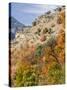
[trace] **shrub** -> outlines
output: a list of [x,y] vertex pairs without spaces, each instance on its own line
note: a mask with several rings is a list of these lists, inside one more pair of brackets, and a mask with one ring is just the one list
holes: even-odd
[[38,32],[41,32],[41,30],[42,29],[38,28]]
[[38,45],[35,52],[35,56],[39,56],[37,57],[41,56],[42,50],[42,46],[40,45]]
[[52,33],[52,29],[50,28],[49,27],[48,33],[51,34]]
[[58,16],[57,23],[58,24],[62,24],[63,21],[61,16]]
[[52,11],[48,11],[47,13],[46,11],[46,14],[50,14],[51,12]]
[[39,27],[35,33],[36,34],[40,35],[41,29]]
[[44,29],[43,30],[43,34],[47,33],[48,31],[48,29],[46,28]]
[[32,25],[35,26],[36,26],[36,21],[32,22]]
[[48,47],[54,48],[56,44],[56,41],[55,36],[51,36],[47,41],[45,45],[46,46],[50,46]]
[[63,9],[59,7],[58,10],[59,11],[61,11]]
[[36,34],[40,35],[41,30],[42,29],[38,28]]
[[49,79],[48,80],[49,84],[63,84],[65,80],[64,69],[65,68],[61,69],[63,68],[60,68],[59,64],[56,64],[55,62],[55,64],[51,66],[48,73],[48,77]]
[[36,67],[33,67],[32,69],[31,65],[24,66],[21,62],[20,66],[18,66],[15,80],[14,79],[15,86],[18,86],[16,87],[21,86],[31,86],[39,84],[38,83],[38,75],[36,71]]

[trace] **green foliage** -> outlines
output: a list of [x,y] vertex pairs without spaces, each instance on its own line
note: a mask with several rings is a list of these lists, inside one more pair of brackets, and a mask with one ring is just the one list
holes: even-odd
[[19,66],[17,70],[15,82],[15,86],[31,86],[39,84],[38,83],[38,74],[36,72],[36,67],[31,68],[33,67],[31,67],[23,70],[23,69],[24,68]]
[[55,51],[58,55],[62,50],[60,47],[56,47],[55,50]]
[[64,69],[63,69],[59,66],[60,65],[55,63],[53,66],[52,64],[52,66],[49,70],[48,74],[48,78],[49,84],[63,84],[65,80],[65,77],[64,72],[65,74]]
[[42,51],[42,46],[40,45],[38,45],[35,51],[35,56],[39,57],[40,55],[41,57]]
[[54,36],[52,36],[46,41],[48,42],[44,45],[54,48],[56,44],[56,41]]

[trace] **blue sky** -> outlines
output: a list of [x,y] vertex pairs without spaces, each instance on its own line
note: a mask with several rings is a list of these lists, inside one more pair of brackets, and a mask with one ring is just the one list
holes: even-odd
[[11,3],[11,16],[12,16],[22,23],[26,25],[31,25],[32,21],[35,20],[36,17],[40,15],[45,13],[46,12],[50,10],[52,10],[58,6],[54,5],[49,5],[37,4],[33,4],[19,3]]

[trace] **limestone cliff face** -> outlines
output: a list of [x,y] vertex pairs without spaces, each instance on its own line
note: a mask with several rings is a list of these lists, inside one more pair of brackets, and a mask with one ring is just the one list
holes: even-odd
[[59,34],[60,30],[64,29],[62,30],[64,30],[65,11],[64,8],[65,10],[64,6],[60,7],[55,9],[56,10],[46,12],[46,13],[42,15],[37,17],[32,23],[32,27],[25,29],[27,30],[17,32],[16,35],[15,39],[11,42],[13,44],[11,44],[13,48],[27,47],[27,46],[31,47],[33,44],[34,46],[38,44],[44,44],[53,34],[53,36],[57,36]]

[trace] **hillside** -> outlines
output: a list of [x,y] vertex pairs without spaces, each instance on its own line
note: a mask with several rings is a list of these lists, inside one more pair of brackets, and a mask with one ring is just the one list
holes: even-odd
[[9,31],[10,35],[8,36],[11,36],[11,40],[13,40],[15,37],[16,32],[19,31],[25,27],[26,26],[18,21],[18,20],[11,16],[10,18],[9,16]]
[[[11,60],[11,74],[12,86],[27,86],[40,85],[57,84],[63,84],[65,81],[64,69],[65,63],[65,8],[64,6],[54,9],[53,11],[49,11],[40,16],[39,16],[32,22],[32,26],[30,27],[25,28],[22,30],[16,32],[16,34],[15,39],[10,42]],[[24,78],[21,78],[22,77]]]

